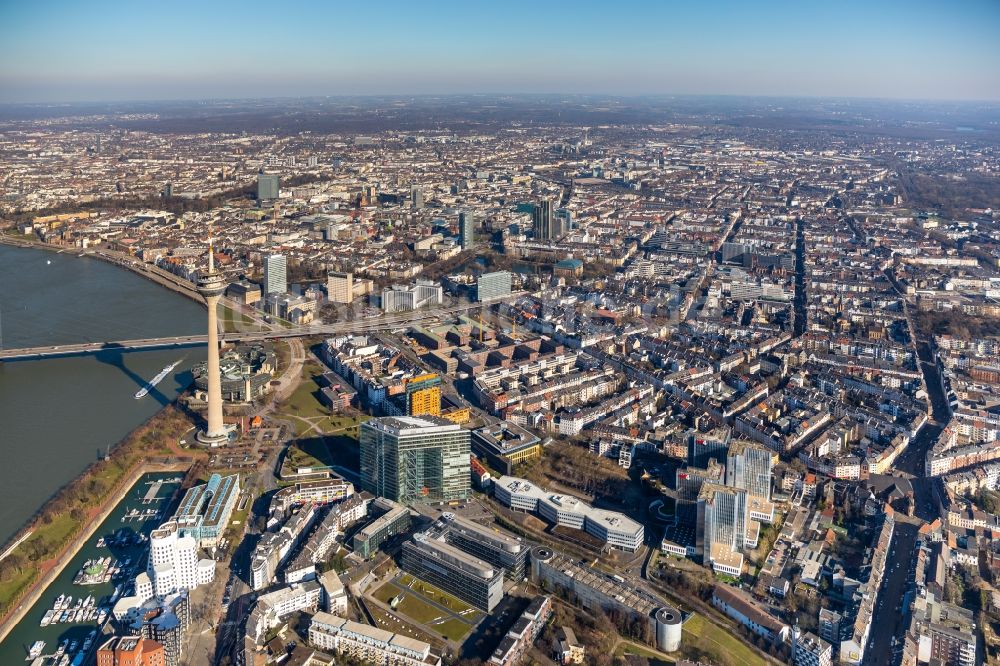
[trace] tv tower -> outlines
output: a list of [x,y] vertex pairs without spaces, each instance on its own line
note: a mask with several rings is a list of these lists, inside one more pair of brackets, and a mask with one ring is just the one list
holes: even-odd
[[196,437],[200,443],[214,447],[227,443],[230,435],[223,422],[218,331],[217,309],[219,301],[227,286],[223,275],[215,271],[212,229],[210,224],[208,243],[209,252],[208,271],[199,278],[197,288],[206,301],[208,312],[208,346],[207,369],[208,382],[207,395],[207,428],[199,431]]

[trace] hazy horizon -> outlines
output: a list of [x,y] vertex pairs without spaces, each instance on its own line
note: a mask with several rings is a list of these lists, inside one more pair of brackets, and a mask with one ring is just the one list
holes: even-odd
[[606,3],[583,2],[568,6],[517,1],[497,5],[442,2],[424,6],[392,1],[369,7],[304,0],[291,6],[260,2],[135,5],[115,0],[98,0],[84,4],[51,0],[34,3],[7,3],[0,7],[0,103],[38,104],[296,98],[339,96],[486,95],[727,96],[992,102],[1000,100],[1000,42],[994,38],[1000,23],[1000,3],[984,0],[945,5],[925,1],[866,3],[855,0],[824,5],[783,1],[758,6],[725,0],[687,5],[639,1],[612,12]]
[[403,98],[415,99],[481,97],[486,99],[507,97],[516,98],[548,97],[585,98],[589,97],[624,100],[654,100],[660,98],[698,99],[771,100],[830,102],[858,102],[947,105],[977,105],[1000,106],[1000,99],[879,97],[871,96],[784,94],[692,93],[645,93],[565,92],[476,91],[447,93],[446,92],[386,92],[327,94],[271,95],[228,97],[209,97],[140,98],[57,100],[0,101],[0,106],[34,106],[43,107],[140,104],[144,105],[198,103],[220,103],[263,102],[287,100],[303,101],[314,100],[367,100]]

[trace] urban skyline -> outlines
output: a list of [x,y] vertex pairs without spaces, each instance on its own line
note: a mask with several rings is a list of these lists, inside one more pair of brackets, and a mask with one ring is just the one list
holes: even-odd
[[545,3],[179,3],[161,5],[48,0],[0,6],[0,436],[0,663],[38,666],[189,665],[573,666],[980,666],[1000,658],[1000,151],[1000,3],[914,1]]

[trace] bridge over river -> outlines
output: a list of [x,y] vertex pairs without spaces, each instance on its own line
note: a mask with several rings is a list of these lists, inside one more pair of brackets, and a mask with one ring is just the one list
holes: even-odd
[[[274,330],[227,333],[219,337],[226,342],[244,342],[312,336],[327,336],[354,333],[361,334],[402,328],[415,324],[427,323],[433,320],[473,310],[479,310],[485,306],[481,302],[454,306],[390,314],[364,319],[327,324],[308,325]],[[0,349],[0,361],[22,360],[96,353],[109,350],[123,351],[195,346],[207,344],[207,335],[194,335],[116,341],[90,342],[66,345],[23,348]]]

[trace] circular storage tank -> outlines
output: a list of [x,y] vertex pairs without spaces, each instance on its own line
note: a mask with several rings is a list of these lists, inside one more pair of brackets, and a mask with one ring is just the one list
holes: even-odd
[[682,634],[682,618],[679,609],[667,606],[656,611],[655,615],[657,648],[665,652],[674,652],[680,649]]

